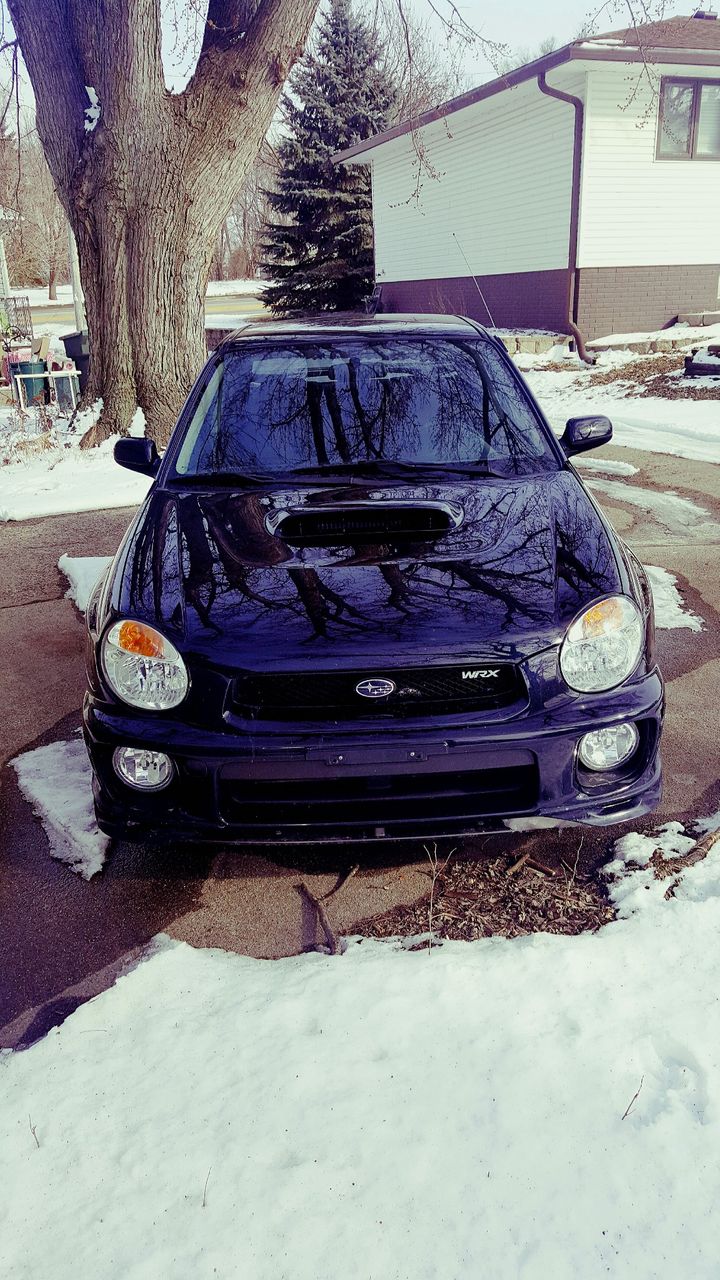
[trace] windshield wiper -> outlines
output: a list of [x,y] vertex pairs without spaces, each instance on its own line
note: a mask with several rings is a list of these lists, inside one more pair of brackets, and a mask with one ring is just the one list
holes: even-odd
[[494,470],[488,460],[481,460],[475,463],[429,462],[414,462],[382,460],[357,462],[354,466],[355,473],[375,475],[382,477],[424,477],[429,473],[433,478],[449,474],[473,477],[480,476],[502,477],[502,473]]
[[353,479],[415,479],[440,478],[446,475],[460,475],[469,477],[488,476],[503,478],[503,473],[493,470],[486,460],[475,463],[420,463],[380,459],[341,464],[315,465],[263,473],[244,473],[228,471],[182,475],[176,473],[169,478],[169,482],[178,486],[254,488],[296,483],[302,481],[352,483]]
[[174,474],[167,478],[169,483],[184,487],[216,487],[225,486],[239,488],[266,487],[269,483],[273,483],[276,477],[269,475],[265,476],[231,472],[214,472],[212,473]]

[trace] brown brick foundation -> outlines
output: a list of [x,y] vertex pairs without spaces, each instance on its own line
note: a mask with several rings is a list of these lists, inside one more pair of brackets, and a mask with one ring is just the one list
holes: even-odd
[[[679,313],[718,310],[719,263],[696,266],[612,267],[579,269],[577,281],[577,326],[588,340],[612,333],[656,330],[672,322]],[[568,271],[558,270],[477,277],[487,308],[472,277],[390,282],[382,281],[382,308],[388,311],[453,313],[470,316],[489,326],[488,308],[497,327],[545,329],[556,332],[568,332]]]
[[382,282],[382,310],[394,312],[447,313],[466,315],[486,325],[491,324],[488,308],[495,326],[546,329],[559,332],[568,332],[568,270],[541,271],[478,277],[478,283],[487,303],[486,309],[473,278],[467,277],[428,280]]
[[715,265],[583,268],[578,271],[578,327],[587,339],[618,333],[658,330],[673,320],[681,312],[718,310],[719,264]]

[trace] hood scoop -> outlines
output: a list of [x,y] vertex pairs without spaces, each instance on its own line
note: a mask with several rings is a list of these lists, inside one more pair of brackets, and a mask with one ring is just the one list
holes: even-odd
[[340,503],[325,506],[307,505],[271,512],[265,521],[267,530],[293,546],[324,546],[347,542],[351,544],[406,540],[436,539],[462,524],[464,512],[459,504],[448,502],[385,500]]

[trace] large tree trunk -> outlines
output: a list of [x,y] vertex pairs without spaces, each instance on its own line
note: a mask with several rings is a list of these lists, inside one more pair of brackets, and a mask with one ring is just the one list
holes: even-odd
[[176,134],[173,121],[159,114],[146,148],[112,146],[101,137],[96,148],[96,162],[82,187],[70,195],[70,216],[78,245],[92,355],[87,396],[103,399],[104,408],[100,423],[85,436],[85,445],[97,443],[111,434],[125,432],[137,405],[144,411],[148,432],[161,448],[165,445],[182,402],[204,362],[204,294],[218,216],[216,191],[208,183],[205,190],[189,191],[184,172],[184,140]]
[[[145,414],[148,434],[164,447],[178,411],[204,361],[204,299],[209,270],[219,230],[269,127],[285,77],[303,47],[318,0],[210,0],[203,44],[196,72],[184,92],[174,96],[165,90],[160,52],[160,6],[156,0],[8,0],[13,20],[35,93],[38,131],[55,184],[77,241],[90,341],[89,397],[103,399],[103,416],[82,443],[94,445],[114,433],[126,432],[137,404]],[[85,114],[90,102],[85,86],[91,86],[99,98],[100,116],[95,128],[86,131]]]

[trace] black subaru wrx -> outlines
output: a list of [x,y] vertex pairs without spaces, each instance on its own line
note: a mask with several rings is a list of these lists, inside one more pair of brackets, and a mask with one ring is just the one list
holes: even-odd
[[642,565],[612,530],[567,458],[611,439],[611,425],[604,417],[573,419],[559,443],[501,344],[476,323],[454,317],[388,316],[248,325],[214,351],[187,401],[162,461],[148,440],[131,438],[116,444],[118,463],[154,476],[154,483],[87,610],[89,687],[83,713],[99,826],[110,835],[250,842],[424,837],[477,832],[536,817],[606,825],[647,813],[660,801],[663,684],[655,662],[652,599]]

